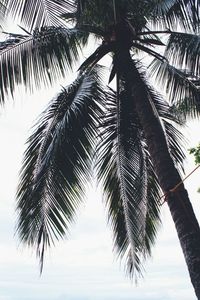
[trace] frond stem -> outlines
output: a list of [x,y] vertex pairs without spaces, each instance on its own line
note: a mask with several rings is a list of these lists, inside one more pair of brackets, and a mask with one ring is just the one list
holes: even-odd
[[176,33],[170,30],[166,30],[164,31],[150,31],[142,32],[138,32],[137,35],[142,35],[157,34],[167,34]]
[[[131,254],[133,261],[135,260],[135,248],[134,244],[130,227],[130,222],[128,217],[129,213],[128,200],[127,202],[126,191],[124,190],[125,182],[124,184],[123,171],[123,166],[122,161],[123,159],[122,154],[120,133],[121,123],[121,116],[120,112],[121,108],[120,93],[120,77],[119,72],[121,72],[122,71],[118,68],[116,76],[117,84],[117,139],[118,157],[119,173],[120,185],[120,189],[121,189],[123,206],[125,219],[125,225],[130,244],[130,248]],[[120,56],[119,51],[118,54]]]
[[19,46],[20,46],[33,40],[33,39],[32,35],[31,37],[26,37],[28,38],[24,40],[16,44],[15,44],[11,47],[9,47],[4,50],[0,52],[0,56],[7,53],[7,52],[11,51]]
[[115,0],[113,0],[113,6],[114,20],[116,26],[117,20],[116,8],[116,4]]

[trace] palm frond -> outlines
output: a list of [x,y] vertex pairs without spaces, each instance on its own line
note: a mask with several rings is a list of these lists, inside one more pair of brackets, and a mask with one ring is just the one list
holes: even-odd
[[177,125],[181,125],[181,126],[185,124],[185,121],[182,116],[181,112],[180,112],[172,106],[172,107],[165,101],[159,93],[155,91],[149,86],[148,88],[149,90],[149,94],[150,100],[155,107],[155,108],[160,119],[165,133],[168,145],[170,154],[172,158],[177,169],[181,170],[179,171],[184,171],[183,164],[185,158],[185,154],[183,150],[184,148],[185,139],[182,133],[177,129]]
[[159,53],[155,51],[150,48],[138,43],[133,43],[133,47],[140,50],[145,52],[150,55],[162,61],[165,60],[164,56]]
[[34,0],[36,1],[28,0],[11,0],[9,4],[9,9],[10,15],[14,18],[18,17],[23,25],[27,30],[31,31],[36,28],[40,28],[46,26],[63,26],[63,22],[60,16],[65,13],[69,11],[73,11],[75,8],[74,1],[70,0]]
[[78,69],[83,71],[88,68],[91,68],[98,63],[100,59],[104,57],[105,55],[114,50],[115,42],[109,42],[111,43],[104,44],[104,43],[97,48],[94,53],[91,54],[82,64]]
[[132,72],[132,76],[134,76],[134,81],[132,84],[132,89],[133,97],[140,97],[148,99],[153,109],[155,115],[160,122],[161,127],[162,127],[165,138],[169,152],[173,160],[175,165],[179,170],[184,171],[183,163],[185,156],[183,149],[183,145],[185,140],[183,136],[180,131],[176,127],[176,125],[184,125],[184,119],[181,113],[177,113],[177,110],[173,106],[171,107],[167,102],[163,100],[162,96],[152,88],[147,79],[147,75],[142,66],[139,62],[132,60]]
[[154,24],[160,25],[166,28],[169,28],[174,30],[174,28],[180,26],[185,29],[191,29],[195,31],[197,31],[200,25],[200,12],[199,7],[198,0],[165,0],[159,1],[161,0],[155,0],[151,14],[152,14],[152,18],[154,22]]
[[2,26],[5,21],[5,20],[7,9],[8,4],[9,0],[1,0],[0,3],[0,27]]
[[167,14],[169,11],[169,10],[173,8],[173,7],[177,2],[177,0],[154,0],[156,1],[151,1],[152,3],[152,9],[151,13],[153,16],[157,16],[158,18],[162,16]]
[[156,45],[160,46],[164,46],[164,43],[157,37],[158,38],[150,37],[146,37],[142,39],[137,38],[137,41],[141,42],[140,43],[152,46]]
[[200,76],[200,67],[199,69],[200,61],[200,36],[197,34],[193,34],[181,32],[172,32],[169,38],[165,52],[165,56],[172,64],[178,68],[182,69],[186,69],[188,72],[192,72],[194,74],[198,76]]
[[69,229],[69,225],[73,220],[79,204],[83,199],[84,191],[84,184],[90,177],[90,170],[93,145],[96,133],[96,126],[101,114],[101,110],[99,105],[103,100],[104,94],[102,89],[96,69],[86,74],[80,75],[74,83],[63,90],[52,102],[42,115],[35,131],[28,141],[28,147],[25,153],[20,182],[17,195],[18,200],[17,207],[19,218],[17,230],[22,241],[37,248],[37,250],[42,268],[45,249],[53,244],[56,239],[64,236]]
[[156,59],[155,58],[150,67],[152,74],[154,73],[159,84],[162,84],[162,88],[165,89],[169,99],[169,101],[182,111],[184,116],[191,116],[195,117],[199,115],[200,109],[200,89],[198,85],[198,80],[193,79],[193,74],[185,72],[184,70],[180,70],[171,65],[166,59],[164,62]]
[[57,80],[62,76],[66,75],[66,71],[72,67],[79,57],[80,44],[78,40],[79,39],[77,31],[72,29],[49,27],[45,27],[40,30],[34,30],[33,35],[19,36],[11,35],[7,40],[1,43],[0,60],[0,72],[2,75],[0,79],[0,103],[4,102],[5,98],[5,94],[9,91],[13,93],[16,84],[23,84],[31,90],[35,87],[37,88],[42,86],[42,84],[47,85]]
[[185,139],[182,133],[171,123],[165,120],[163,120],[163,122],[167,138],[169,149],[171,156],[173,160],[174,164],[177,168],[178,169],[184,172],[184,170],[183,163],[186,157],[184,151],[183,152]]
[[125,70],[126,76],[122,71],[122,66],[119,61],[117,70],[120,77],[119,97],[113,92],[108,93],[107,106],[102,127],[101,137],[102,141],[97,150],[99,156],[97,164],[98,178],[102,182],[108,207],[108,213],[110,217],[110,221],[114,231],[114,242],[118,252],[121,257],[127,254],[127,270],[132,276],[135,271],[136,276],[142,272],[142,264],[144,259],[151,254],[151,247],[155,239],[157,226],[159,222],[159,187],[158,180],[153,168],[146,141],[144,130],[141,125],[135,108],[135,97],[146,97],[150,102],[163,130],[164,135],[169,152],[177,167],[183,169],[184,152],[182,151],[180,141],[183,139],[181,133],[175,128],[174,123],[180,124],[181,121],[167,103],[163,100],[161,96],[153,90],[146,80],[146,77],[139,63],[132,60]]
[[2,31],[4,32],[1,32],[5,35],[5,39],[0,42],[0,53],[5,50],[10,49],[12,48],[10,47],[17,46],[17,44],[21,42],[26,38],[28,37],[28,35],[14,34]]
[[120,96],[120,106],[115,92],[111,91],[107,95],[107,103],[101,135],[101,142],[98,147],[97,151],[98,155],[97,160],[97,165],[98,179],[102,182],[107,206],[109,219],[114,232],[114,244],[120,257],[127,256],[127,270],[131,277],[134,273],[136,277],[142,273],[142,263],[144,258],[150,254],[151,250],[151,246],[154,242],[156,233],[156,229],[159,222],[159,209],[158,205],[159,193],[158,183],[149,158],[149,155],[145,148],[145,144],[142,138],[141,129],[136,115],[134,111],[134,105],[129,96],[123,92]]

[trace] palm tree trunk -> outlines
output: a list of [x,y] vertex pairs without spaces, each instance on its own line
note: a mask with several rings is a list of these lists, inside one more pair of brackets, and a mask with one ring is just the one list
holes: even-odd
[[178,236],[189,272],[191,281],[193,285],[197,298],[200,299],[200,230],[198,222],[196,218],[186,190],[182,183],[174,192],[169,192],[182,180],[174,164],[169,152],[165,136],[159,119],[155,114],[151,103],[149,100],[148,93],[146,90],[146,97],[143,97],[144,93],[144,83],[137,69],[134,65],[128,50],[118,50],[119,65],[118,69],[119,75],[126,82],[127,88],[131,88],[132,96],[134,92],[134,103],[141,124],[143,128],[148,148],[159,182],[164,194],[166,194],[166,198],[177,232]]
[[194,287],[197,298],[200,299],[200,229],[186,190],[183,184],[173,192],[169,192],[182,180],[176,169],[170,156],[164,134],[160,123],[154,114],[150,103],[144,99],[138,98],[136,105],[137,112],[141,123],[143,127],[148,147],[159,181],[161,187],[164,193],[167,193],[166,199],[174,222],[188,269],[192,283]]

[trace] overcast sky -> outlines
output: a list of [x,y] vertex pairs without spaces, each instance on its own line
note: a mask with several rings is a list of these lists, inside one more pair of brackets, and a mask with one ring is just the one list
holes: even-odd
[[[0,155],[0,251],[0,300],[107,300],[196,300],[187,272],[183,257],[166,204],[162,206],[163,226],[159,233],[156,246],[153,252],[153,258],[147,262],[145,276],[139,282],[137,287],[126,278],[122,265],[117,261],[112,249],[112,240],[111,233],[106,223],[105,209],[102,203],[100,193],[94,189],[88,191],[87,201],[81,209],[77,217],[77,221],[72,228],[70,235],[66,240],[61,242],[47,254],[43,275],[40,278],[38,263],[32,250],[25,249],[19,242],[18,237],[14,236],[16,220],[15,205],[15,193],[18,175],[22,159],[22,154],[25,148],[24,144],[30,132],[30,128],[35,118],[44,108],[48,100],[52,98],[55,91],[52,89],[47,92],[39,93],[31,97],[19,94],[17,102],[7,104],[5,109],[1,108],[0,123],[0,136],[1,140]],[[200,184],[200,172],[196,171],[186,182],[198,217],[200,216],[199,209],[200,194],[196,192]],[[187,129],[187,135],[191,140],[188,147],[198,144],[200,125],[197,123],[192,125],[191,130]],[[187,173],[195,167],[191,156],[187,165]]]

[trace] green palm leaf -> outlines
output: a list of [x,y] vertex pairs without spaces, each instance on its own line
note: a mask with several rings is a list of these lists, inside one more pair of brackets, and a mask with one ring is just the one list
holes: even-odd
[[120,108],[117,104],[117,98],[115,93],[111,91],[108,95],[107,104],[101,136],[102,140],[98,148],[97,166],[98,178],[102,182],[104,190],[108,211],[109,219],[114,232],[114,243],[118,253],[122,257],[127,254],[127,271],[132,276],[134,272],[136,278],[142,271],[142,262],[144,258],[150,254],[152,245],[155,239],[156,229],[159,222],[159,209],[158,205],[159,199],[159,191],[158,182],[152,167],[142,134],[141,128],[133,108],[133,104],[131,98],[125,93],[120,94]]
[[16,84],[23,84],[31,90],[41,87],[42,84],[47,85],[58,79],[62,76],[66,75],[66,71],[71,68],[77,60],[79,56],[80,43],[79,42],[79,34],[77,30],[58,27],[59,28],[51,27],[45,27],[40,30],[35,30],[32,35],[20,36],[12,35],[5,41],[1,43],[0,58],[0,71],[2,75],[0,79],[0,102],[4,102],[5,98],[5,94],[9,91],[13,93]]
[[184,149],[184,145],[185,139],[182,133],[177,129],[177,125],[184,125],[185,121],[182,116],[181,112],[174,107],[173,105],[171,108],[168,102],[164,101],[162,97],[150,87],[149,88],[149,93],[152,104],[154,104],[158,115],[162,123],[163,129],[164,129],[167,140],[170,153],[176,167],[182,171],[184,170],[183,167],[183,162],[185,158],[185,154],[183,150]]
[[[150,255],[152,246],[154,243],[159,222],[159,201],[160,197],[158,181],[154,171],[145,140],[145,136],[134,107],[134,97],[138,96],[127,91],[125,84],[124,91],[120,93],[118,102],[116,93],[112,91],[107,95],[106,107],[103,125],[101,135],[102,140],[98,147],[97,167],[98,179],[102,182],[104,190],[108,211],[109,219],[114,232],[114,243],[120,257],[127,255],[127,270],[129,274],[136,276],[142,272],[142,263],[146,257]],[[166,136],[169,151],[177,167],[183,169],[183,160],[185,156],[181,148],[183,137],[179,131],[174,127],[173,123],[181,124],[180,120],[169,105],[147,83],[143,73],[140,73],[140,77],[134,76],[135,82],[138,77],[137,87],[141,87],[140,96],[148,97],[152,104],[156,115],[159,118]],[[124,90],[121,85],[120,90]],[[136,64],[137,68],[141,68]]]
[[165,57],[175,66],[182,69],[185,69],[190,72],[198,76],[200,76],[200,67],[199,69],[200,61],[200,36],[197,34],[186,33],[180,32],[172,32],[169,39],[165,52]]
[[70,11],[75,9],[74,2],[73,0],[35,0],[36,1],[28,0],[11,0],[9,4],[9,11],[12,17],[16,18],[17,16],[20,20],[27,30],[31,31],[36,28],[40,28],[46,26],[63,26],[63,22],[60,16],[70,10]]
[[95,70],[79,76],[76,81],[65,89],[54,99],[50,105],[42,115],[35,131],[28,141],[28,147],[25,153],[20,183],[17,196],[18,200],[17,206],[19,217],[18,228],[18,232],[22,241],[37,248],[42,268],[44,252],[47,247],[54,243],[54,240],[64,236],[69,228],[69,224],[72,222],[78,206],[84,194],[84,182],[90,178],[90,169],[92,152],[95,135],[96,124],[100,118],[101,110],[98,103],[103,101],[103,92],[96,71]]
[[[163,99],[160,94],[153,89],[149,84],[147,80],[147,75],[144,71],[141,64],[139,62],[132,60],[130,63],[130,69],[135,79],[135,83],[132,83],[132,87],[133,97],[144,97],[148,98],[151,104],[155,114],[159,120],[164,132],[169,152],[173,160],[175,165],[181,170],[183,170],[183,162],[185,155],[183,149],[184,138],[180,131],[176,127],[176,125],[183,125],[185,122],[185,118],[182,117],[182,113],[174,106],[170,107],[170,105],[165,101]],[[129,76],[132,74],[125,74]]]
[[156,1],[152,1],[152,11],[151,13],[159,18],[160,17],[167,14],[169,11],[169,10],[173,8],[173,7],[177,2],[177,0],[156,0],[158,1],[154,0]]
[[198,85],[198,81],[194,80],[194,75],[190,73],[188,74],[183,70],[178,69],[173,66],[166,60],[163,62],[159,60],[155,59],[152,63],[150,68],[152,72],[151,74],[155,73],[157,81],[165,88],[168,97],[170,102],[174,104],[183,114],[185,116],[191,116],[195,117],[199,115],[200,109],[200,89]]
[[178,25],[183,27],[185,29],[191,29],[195,31],[199,29],[198,28],[200,24],[200,15],[198,1],[190,0],[155,0],[154,3],[152,11],[152,18],[157,25],[159,26],[161,25],[167,28],[173,29],[178,26]]
[[6,10],[7,12],[7,7],[9,0],[1,0],[0,3],[0,26],[2,25],[5,20]]

